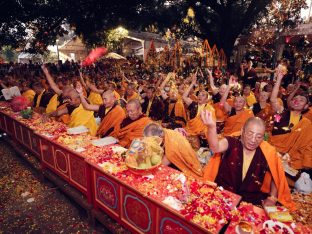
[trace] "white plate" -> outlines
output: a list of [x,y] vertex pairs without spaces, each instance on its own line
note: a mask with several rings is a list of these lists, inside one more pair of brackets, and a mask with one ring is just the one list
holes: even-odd
[[80,125],[82,126],[72,127],[74,128],[68,128],[67,131],[68,134],[73,135],[84,133],[89,132],[89,129],[84,126]]
[[99,147],[105,146],[113,144],[115,144],[119,141],[116,138],[112,137],[104,137],[106,138],[95,139],[97,140],[92,140],[92,145]]
[[276,225],[280,226],[282,230],[282,228],[288,229],[287,230],[289,234],[294,234],[294,233],[291,228],[287,225],[283,223],[278,221],[268,220],[267,221],[263,223],[263,229],[267,228],[266,227],[267,224],[269,230],[273,232],[275,232],[273,228]]

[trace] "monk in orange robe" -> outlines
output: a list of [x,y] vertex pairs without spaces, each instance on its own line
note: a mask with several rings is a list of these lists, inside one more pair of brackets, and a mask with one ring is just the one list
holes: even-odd
[[101,118],[101,122],[96,135],[102,137],[111,136],[116,138],[119,131],[119,128],[121,123],[126,116],[124,111],[118,104],[115,96],[113,91],[109,90],[103,93],[102,98],[103,105],[90,104],[87,102],[83,94],[81,89],[79,89],[80,97],[83,107],[87,110],[98,112],[98,116]]
[[224,108],[228,108],[226,109],[231,111],[229,111],[229,117],[226,119],[223,131],[223,135],[226,136],[239,136],[242,128],[244,124],[249,118],[254,116],[252,111],[247,109],[245,109],[246,102],[244,98],[245,97],[239,96],[234,98],[234,107],[230,108],[230,109],[224,105]]
[[249,118],[244,125],[242,130],[241,139],[230,137],[225,137],[219,141],[216,129],[216,124],[210,112],[203,112],[202,115],[203,122],[208,126],[208,140],[210,148],[215,154],[209,161],[204,170],[204,179],[215,182],[226,189],[242,196],[242,200],[258,205],[269,206],[273,206],[278,202],[290,209],[295,209],[295,206],[291,199],[290,190],[287,183],[281,160],[278,156],[275,148],[268,143],[263,141],[265,130],[265,124],[260,118],[254,117]]
[[284,109],[277,100],[280,85],[284,74],[282,73],[278,73],[276,82],[273,88],[271,99],[271,104],[275,112],[280,114],[275,115],[273,127],[269,141],[280,153],[285,154],[287,153],[290,157],[289,165],[295,169],[310,170],[311,172],[312,164],[312,126],[311,121],[303,116],[303,113],[308,110],[308,97],[305,95],[297,92],[300,86],[297,86],[289,96],[287,100],[288,109]]
[[312,107],[310,107],[308,111],[305,112],[303,116],[308,119],[312,122]]
[[146,125],[152,122],[152,120],[148,117],[147,117],[143,114],[142,113],[142,109],[140,103],[138,99],[134,99],[129,101],[126,106],[127,113],[128,117],[127,117],[121,122],[119,130],[117,134],[117,136],[120,145],[128,149],[134,139],[143,137],[143,131]]
[[185,174],[196,178],[202,178],[203,174],[202,166],[197,158],[196,153],[186,138],[180,133],[176,131],[168,129],[163,128],[159,125],[155,123],[151,123],[146,126],[144,130],[144,136],[148,137],[149,136],[157,136],[163,139],[165,154],[162,160],[162,164],[175,167],[180,170]]

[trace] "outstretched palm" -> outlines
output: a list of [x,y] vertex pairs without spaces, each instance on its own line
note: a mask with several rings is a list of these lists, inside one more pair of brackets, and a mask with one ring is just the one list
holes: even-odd
[[214,120],[213,119],[213,115],[211,111],[205,110],[201,112],[201,118],[204,124],[208,126],[215,126],[216,124]]

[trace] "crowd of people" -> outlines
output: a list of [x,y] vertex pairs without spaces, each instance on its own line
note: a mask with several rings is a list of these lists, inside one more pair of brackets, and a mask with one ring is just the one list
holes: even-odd
[[[145,64],[135,58],[125,64],[111,61],[98,62],[93,66],[81,68],[79,63],[71,62],[41,65],[37,64],[8,64],[6,68],[0,70],[0,84],[3,88],[18,86],[23,96],[29,100],[35,111],[42,113],[45,118],[54,118],[72,127],[83,125],[88,128],[91,135],[102,137],[112,136],[116,138],[121,146],[128,148],[134,139],[149,136],[157,136],[161,138],[165,153],[163,164],[173,167],[189,175],[208,181],[213,181],[224,188],[242,196],[243,200],[259,205],[273,205],[278,202],[292,209],[294,205],[291,200],[289,187],[303,171],[311,175],[312,159],[312,110],[310,106],[311,96],[308,91],[311,83],[296,82],[285,85],[282,80],[287,76],[287,61],[282,60],[276,69],[272,69],[273,79],[259,79],[251,61],[243,62],[235,72],[222,73],[220,69],[196,68],[186,74],[176,70],[151,72]],[[286,176],[284,170],[285,165],[298,171],[297,177]],[[204,163],[198,152],[203,147],[206,151]],[[96,123],[95,117],[100,118],[100,124]]]

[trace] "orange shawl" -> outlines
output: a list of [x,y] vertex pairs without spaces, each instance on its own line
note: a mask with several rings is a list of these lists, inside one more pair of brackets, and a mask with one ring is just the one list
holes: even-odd
[[130,97],[126,96],[125,95],[125,99],[128,103],[128,101],[136,99],[140,99],[140,97],[138,93],[136,92],[134,92],[133,95],[129,96]]
[[310,107],[308,112],[303,115],[304,117],[308,119],[312,122],[312,107]]
[[135,121],[124,127],[119,129],[119,131],[117,135],[117,137],[119,140],[119,144],[124,147],[127,148],[129,148],[130,144],[132,143],[133,139],[138,138],[142,138],[143,136],[143,131],[146,125],[152,122],[152,120],[148,117],[145,116]]
[[[208,130],[207,126],[203,123],[201,119],[200,114],[199,113],[196,117],[188,121],[185,129],[188,134],[192,136],[204,135],[204,134],[206,135]],[[204,110],[208,110],[212,112],[213,113],[213,117],[215,120],[215,111],[213,107],[211,105],[207,104],[204,109]]]
[[[62,115],[58,117],[56,117],[56,119],[57,121],[62,122],[66,124],[69,124],[70,120],[70,116],[69,114],[66,114]],[[57,110],[60,110],[66,108],[69,103],[64,103],[58,107]]]
[[113,128],[113,131],[109,133],[109,136],[116,137],[118,137],[117,136],[119,129],[121,123],[126,116],[126,115],[123,109],[118,105],[117,105],[106,114],[100,124],[99,129],[98,127],[97,135],[103,136],[104,135],[106,136],[107,131]]
[[226,120],[227,116],[227,115],[224,110],[222,106],[221,107],[220,102],[213,104],[213,106],[215,110],[216,120],[219,122],[224,122]]
[[[181,98],[177,98],[179,99],[174,103],[170,103],[169,106],[168,113],[169,117],[171,113],[174,107],[174,116],[176,117],[180,117],[187,121],[187,115],[183,101]],[[181,121],[178,120],[177,122],[181,123],[183,127],[184,125],[185,127],[185,123]]]
[[196,178],[202,178],[203,174],[202,167],[200,163],[197,158],[196,153],[190,144],[184,136],[176,131],[167,129],[164,129],[165,137],[164,135],[165,155],[168,160],[181,170],[184,174],[192,176]]
[[[290,189],[289,188],[286,180],[285,173],[283,168],[282,163],[276,152],[275,148],[267,142],[263,141],[260,145],[260,147],[265,157],[269,167],[270,171],[266,173],[261,189],[262,192],[266,193],[270,193],[270,186],[272,178],[277,188],[278,194],[278,201],[283,205],[288,208],[292,210],[296,209],[295,205],[291,199]],[[221,153],[214,155],[210,160],[204,170],[204,179],[209,181],[213,181],[216,179],[221,161]]]
[[226,121],[225,120],[225,125],[223,131],[223,135],[226,136],[239,136],[242,128],[245,123],[249,118],[254,116],[252,111],[250,110],[245,110],[240,113],[233,116],[228,117]]
[[271,144],[275,146],[278,152],[285,153],[289,153],[291,161],[289,162],[290,166],[296,169],[308,168],[312,168],[312,126],[311,121],[304,117],[303,117],[295,127],[289,133],[278,135],[270,136],[269,140]]

